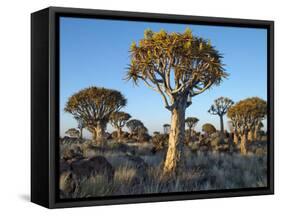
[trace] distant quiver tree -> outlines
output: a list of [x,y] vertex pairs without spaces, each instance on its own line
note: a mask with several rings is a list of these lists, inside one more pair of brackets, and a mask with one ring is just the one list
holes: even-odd
[[109,89],[94,87],[90,87],[81,90],[78,92],[73,94],[68,100],[65,106],[65,111],[71,114],[76,118],[81,119],[85,124],[88,130],[92,132],[94,141],[99,145],[103,145],[105,142],[105,130],[111,114],[118,111],[126,105],[126,100],[122,94],[118,91]]

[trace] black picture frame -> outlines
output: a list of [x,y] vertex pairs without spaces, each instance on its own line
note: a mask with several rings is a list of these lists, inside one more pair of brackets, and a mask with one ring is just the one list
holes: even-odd
[[[179,200],[184,200],[244,196],[274,194],[274,21],[240,19],[209,17],[163,14],[101,10],[68,8],[54,7],[50,7],[45,9],[32,13],[31,18],[31,201],[48,208],[55,208],[102,205],[153,202]],[[203,25],[228,26],[255,28],[263,28],[267,29],[267,78],[268,93],[267,97],[268,105],[268,115],[267,119],[268,131],[268,186],[264,188],[239,189],[208,191],[202,191],[183,193],[175,193],[163,194],[107,197],[72,200],[60,200],[58,197],[58,166],[57,162],[58,154],[58,146],[56,143],[59,136],[59,114],[58,110],[59,100],[59,31],[58,18],[61,16],[80,17],[154,22],[177,23],[183,23]]]

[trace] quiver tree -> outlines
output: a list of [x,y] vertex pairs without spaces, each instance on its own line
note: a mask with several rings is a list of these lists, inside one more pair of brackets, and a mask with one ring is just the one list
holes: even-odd
[[129,120],[126,124],[126,126],[129,130],[131,134],[131,136],[136,136],[138,141],[142,140],[143,137],[144,139],[145,133],[146,135],[148,131],[147,129],[141,121],[136,119],[133,119]]
[[186,118],[185,122],[188,129],[188,134],[189,132],[188,137],[189,141],[190,140],[192,136],[192,129],[193,131],[196,126],[199,120],[198,118],[194,117],[189,117],[187,118]]
[[126,123],[131,117],[131,115],[127,113],[123,112],[113,112],[110,116],[110,122],[113,127],[117,130],[117,136],[119,143],[121,140],[122,132],[122,128],[124,127]]
[[163,126],[163,130],[164,134],[169,134],[171,126],[170,124],[164,124]]
[[241,139],[240,148],[240,150],[242,154],[246,154],[247,150],[248,136],[249,132],[253,130],[260,121],[266,117],[267,111],[267,102],[257,97],[251,97],[253,98],[248,98],[244,100],[242,100],[237,103],[229,109],[227,115],[231,120],[233,124],[234,129],[236,130]]
[[73,115],[77,119],[81,119],[85,124],[88,130],[92,131],[94,141],[99,145],[103,145],[105,142],[105,132],[106,126],[109,120],[111,113],[116,112],[126,105],[126,100],[122,94],[118,91],[109,89],[94,87],[90,87],[82,90],[74,94],[69,98],[67,102],[64,110],[69,113]]
[[226,97],[220,97],[215,100],[213,105],[211,105],[210,110],[209,108],[208,112],[213,115],[218,115],[220,120],[220,133],[222,140],[224,137],[224,127],[223,116],[227,113],[228,109],[235,103],[232,100]]
[[137,134],[138,140],[139,142],[143,142],[143,141],[147,140],[148,136],[148,129],[144,126],[140,127],[137,129]]
[[130,119],[132,120],[127,121],[126,126],[129,130],[131,134],[136,134],[139,128],[145,127],[144,126],[144,125],[140,120],[134,119]]
[[215,126],[209,123],[205,123],[202,127],[202,131],[208,135],[206,136],[208,136],[216,132],[216,130]]
[[86,126],[86,124],[82,121],[84,120],[77,117],[74,118],[77,120],[78,123],[79,135],[80,140],[81,139],[83,139],[83,130]]
[[64,133],[66,134],[70,136],[70,137],[77,138],[79,137],[79,130],[78,130],[75,128],[71,128],[69,129]]
[[171,112],[171,127],[169,137],[169,144],[164,165],[164,174],[176,174],[176,172],[183,164],[184,130],[185,132],[185,109],[191,105],[193,97],[200,94],[213,85],[218,85],[227,74],[224,72],[221,61],[222,56],[209,42],[202,38],[198,37],[192,35],[191,31],[188,29],[183,33],[168,33],[163,30],[156,32],[149,30],[145,30],[144,38],[140,40],[138,44],[132,43],[130,50],[131,54],[131,60],[127,74],[127,78],[137,84],[140,80],[148,87],[160,94],[163,100],[165,108]]

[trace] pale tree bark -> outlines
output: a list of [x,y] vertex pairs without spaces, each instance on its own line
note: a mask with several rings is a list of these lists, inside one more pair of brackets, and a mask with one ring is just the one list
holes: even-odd
[[234,132],[234,136],[233,140],[234,144],[236,144],[237,145],[239,141],[238,134],[237,132]]
[[248,139],[250,142],[254,140],[254,132],[251,128],[248,133]]
[[165,161],[164,164],[164,175],[178,174],[177,173],[177,171],[181,169],[183,165],[183,152],[184,145],[185,123],[185,106],[184,104],[180,104],[172,110],[171,125],[169,137],[169,143]]
[[121,142],[122,140],[122,129],[120,126],[118,129],[117,127],[117,132],[118,142]]
[[244,155],[247,153],[246,147],[248,139],[247,138],[247,134],[248,133],[244,132],[241,137],[240,150],[241,154]]
[[255,128],[254,133],[254,138],[255,140],[259,140],[259,128]]
[[103,146],[104,145],[106,141],[105,136],[105,124],[101,122],[98,122],[96,128],[96,141],[97,145]]

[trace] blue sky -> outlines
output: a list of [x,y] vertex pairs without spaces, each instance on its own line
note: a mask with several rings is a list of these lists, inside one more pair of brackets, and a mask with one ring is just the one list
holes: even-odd
[[[221,96],[229,97],[236,102],[247,97],[257,96],[266,100],[267,90],[267,59],[266,55],[267,47],[267,35],[265,29],[244,28],[232,27],[222,27],[182,24],[174,24],[107,20],[65,17],[60,19],[60,134],[63,135],[65,131],[69,128],[78,126],[76,122],[71,115],[63,111],[65,105],[68,98],[74,93],[85,87],[94,86],[102,87],[119,90],[128,99],[128,104],[123,110],[131,114],[133,118],[141,119],[151,134],[154,131],[163,131],[162,126],[165,123],[170,123],[170,112],[164,108],[161,96],[144,85],[135,86],[130,82],[124,80],[126,73],[126,68],[130,62],[129,53],[129,49],[130,45],[133,41],[137,41],[143,37],[144,30],[149,28],[156,32],[163,28],[169,32],[182,32],[188,27],[192,30],[193,34],[210,40],[211,42],[224,56],[223,61],[226,70],[230,75],[228,79],[223,81],[220,86],[216,86],[193,98],[193,103],[186,111],[186,116],[197,116],[200,120],[196,128],[199,131],[204,123],[209,122],[215,125],[219,130],[219,120],[218,116],[210,115],[207,111],[214,100]],[[224,122],[227,129],[227,119],[225,115]],[[109,125],[107,130],[112,131],[112,129]]]

